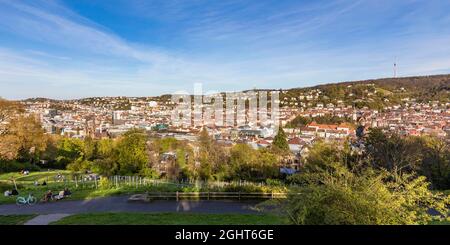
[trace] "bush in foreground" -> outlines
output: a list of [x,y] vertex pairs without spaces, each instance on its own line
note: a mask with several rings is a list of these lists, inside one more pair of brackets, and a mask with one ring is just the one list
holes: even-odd
[[[293,224],[393,224],[426,224],[433,220],[444,219],[448,211],[449,196],[434,193],[429,190],[429,184],[423,176],[415,177],[409,174],[393,174],[385,171],[379,172],[369,169],[361,174],[356,174],[343,167],[336,167],[332,172],[315,173],[308,177],[308,182],[301,187],[295,188],[285,201],[281,204],[282,210]],[[433,216],[432,213],[440,213],[439,217]]]

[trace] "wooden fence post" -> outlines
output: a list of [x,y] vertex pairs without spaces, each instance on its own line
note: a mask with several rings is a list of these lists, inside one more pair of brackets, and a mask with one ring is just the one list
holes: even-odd
[[15,187],[15,190],[19,190],[17,189],[17,185],[15,179],[16,178],[11,179],[13,180],[13,183]]
[[176,195],[176,200],[178,203],[179,199],[179,192],[177,190]]

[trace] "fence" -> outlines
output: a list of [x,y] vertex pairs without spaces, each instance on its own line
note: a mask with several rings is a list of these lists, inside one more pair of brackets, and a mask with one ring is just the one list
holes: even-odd
[[269,193],[262,193],[232,192],[150,192],[143,194],[137,194],[130,197],[128,201],[149,201],[155,199],[174,199],[178,201],[182,199],[201,199],[205,200],[226,199],[239,199],[237,200],[246,199],[280,199],[288,197],[286,193],[277,193],[273,192]]
[[112,176],[108,178],[110,183],[117,187],[124,186],[137,186],[135,187],[154,185],[154,186],[163,185],[173,185],[179,187],[205,187],[212,188],[217,187],[221,188],[229,186],[236,186],[240,187],[251,186],[257,186],[261,187],[270,186],[266,184],[261,182],[237,181],[209,181],[189,180],[185,180],[176,182],[165,180],[149,179],[144,177],[134,176]]
[[[178,188],[191,187],[196,187],[202,190],[219,190],[225,187],[244,187],[248,186],[257,187],[269,187],[270,185],[261,182],[237,181],[205,181],[193,180],[173,181],[157,179],[153,179],[137,176],[122,176],[116,175],[116,176],[107,177],[110,187],[128,187],[135,188],[155,186],[157,187],[162,185],[171,186]],[[59,178],[55,178],[47,177],[47,183],[61,184],[61,185],[79,189],[95,189],[100,188],[101,182],[98,176],[93,174],[87,174],[83,175],[63,176]],[[49,181],[53,179],[55,181]]]

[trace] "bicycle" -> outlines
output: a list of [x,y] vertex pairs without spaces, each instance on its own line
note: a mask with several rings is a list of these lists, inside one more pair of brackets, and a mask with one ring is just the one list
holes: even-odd
[[37,198],[33,196],[34,195],[30,193],[27,197],[20,197],[22,196],[17,197],[16,202],[17,205],[25,205],[27,204],[31,206],[32,205],[36,204],[37,202]]

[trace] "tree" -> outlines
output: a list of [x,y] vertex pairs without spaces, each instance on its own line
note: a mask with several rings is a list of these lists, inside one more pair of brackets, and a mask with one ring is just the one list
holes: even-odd
[[231,170],[229,174],[228,174],[230,178],[235,179],[247,179],[247,180],[252,178],[252,169],[257,157],[256,151],[252,149],[249,145],[245,144],[237,144],[231,148],[230,153],[230,160]]
[[95,147],[96,150],[95,155],[96,153],[96,158],[105,159],[111,157],[112,157],[114,149],[114,142],[110,139],[101,139],[97,141]]
[[278,163],[278,157],[267,149],[256,150],[252,148],[246,144],[237,144],[231,148],[230,153],[230,167],[228,175],[228,179],[256,180],[265,180],[269,178],[273,178],[277,177],[279,172]]
[[146,146],[147,136],[144,130],[132,129],[124,134],[118,141],[115,152],[118,165],[119,165],[119,173],[123,174],[123,175],[139,173],[146,165],[149,161]]
[[427,136],[425,137],[421,137],[421,140],[423,140],[423,158],[420,164],[419,173],[427,177],[430,182],[432,183],[432,187],[436,189],[450,189],[450,149],[448,144],[444,141],[434,137]]
[[84,138],[83,151],[83,155],[84,159],[89,160],[89,161],[94,159],[95,158],[96,148],[96,143],[90,136]]
[[421,151],[417,150],[418,142],[411,139],[402,139],[398,134],[387,135],[379,128],[371,128],[365,140],[366,144],[366,153],[373,167],[386,169],[389,171],[411,171],[416,170],[421,158]]
[[396,175],[387,171],[375,171],[370,168],[358,175],[341,166],[336,168],[331,172],[326,172],[316,175],[317,178],[293,190],[286,200],[281,204],[282,210],[286,213],[293,224],[305,224],[309,225],[326,224],[364,224],[368,225],[379,224],[425,224],[432,220],[433,216],[428,212],[431,208],[446,216],[448,211],[446,205],[450,204],[449,197],[431,192],[424,176],[418,177],[411,174]]
[[337,147],[333,143],[317,142],[310,150],[304,166],[299,173],[289,177],[289,181],[295,183],[299,186],[293,189],[287,200],[279,204],[281,208],[294,224],[423,224],[428,222],[433,218],[429,212],[431,208],[438,211],[445,216],[448,211],[449,197],[430,191],[430,184],[424,176],[417,175],[414,171],[389,171],[377,165],[356,165],[351,158],[349,161],[349,150],[347,146]]
[[168,160],[166,163],[167,168],[166,177],[176,180],[190,178],[194,179],[198,177],[195,171],[194,152],[190,144],[184,141],[180,141],[176,139],[171,137],[166,138],[158,139],[153,140],[149,145],[149,149],[148,153],[149,159],[149,163],[147,167],[146,173],[151,175],[151,177],[155,177],[157,175],[157,171],[152,167],[159,165],[160,161],[160,154],[171,152],[175,153],[176,158]]
[[83,156],[83,152],[85,147],[83,141],[79,139],[73,138],[63,138],[58,142],[57,149],[57,155],[56,162],[58,167],[64,168],[71,164],[70,169],[78,171],[82,168],[78,165],[84,161]]
[[[94,153],[95,158],[92,163],[92,167],[91,167],[93,171],[104,176],[111,176],[117,173],[119,169],[115,154],[115,145],[112,139],[102,139],[94,142],[94,147],[90,146],[91,147],[84,147],[85,151],[90,152],[93,147],[95,149],[93,155]],[[84,143],[89,145],[88,141]]]
[[[6,122],[8,121],[17,115],[24,111],[24,109],[22,105],[20,103],[16,102],[10,101],[0,98],[0,123],[2,122]],[[1,133],[1,129],[0,131]]]
[[300,115],[298,116],[297,116],[291,121],[287,123],[286,127],[289,128],[293,128],[306,126],[308,124],[312,122],[312,119],[309,117],[305,117]]
[[274,154],[266,149],[259,149],[261,150],[257,150],[257,155],[254,170],[252,174],[252,177],[259,180],[265,180],[278,177],[279,176],[278,157]]
[[34,164],[39,158],[40,154],[45,151],[47,144],[47,138],[43,129],[39,121],[33,116],[18,116],[10,120],[7,125],[6,128],[0,136],[0,158],[8,160],[16,159],[22,161],[28,161]]
[[347,153],[344,147],[336,147],[336,143],[322,141],[318,141],[310,147],[307,157],[305,159],[305,163],[301,170],[302,174],[298,174],[288,177],[288,181],[292,183],[298,184],[302,184],[320,180],[323,174],[333,173],[335,171],[340,168],[349,167],[351,170],[353,164],[349,164],[347,161]]
[[48,135],[47,140],[47,145],[45,151],[40,155],[41,160],[45,160],[49,166],[50,167],[60,167],[56,165],[56,159],[58,156],[58,143],[60,139],[59,136],[55,135]]
[[274,138],[272,145],[275,149],[280,151],[283,152],[288,152],[289,150],[289,146],[286,138],[287,138],[285,133],[282,127],[281,128],[280,126],[277,134]]
[[92,170],[97,173],[104,176],[111,176],[117,173],[119,167],[117,163],[114,158],[110,157],[109,158],[97,159],[94,160],[92,164]]
[[198,177],[203,180],[218,179],[222,178],[225,174],[226,168],[226,164],[228,160],[228,157],[225,151],[208,133],[207,129],[204,127],[200,133],[198,143],[198,150],[197,159],[200,164],[197,169]]

